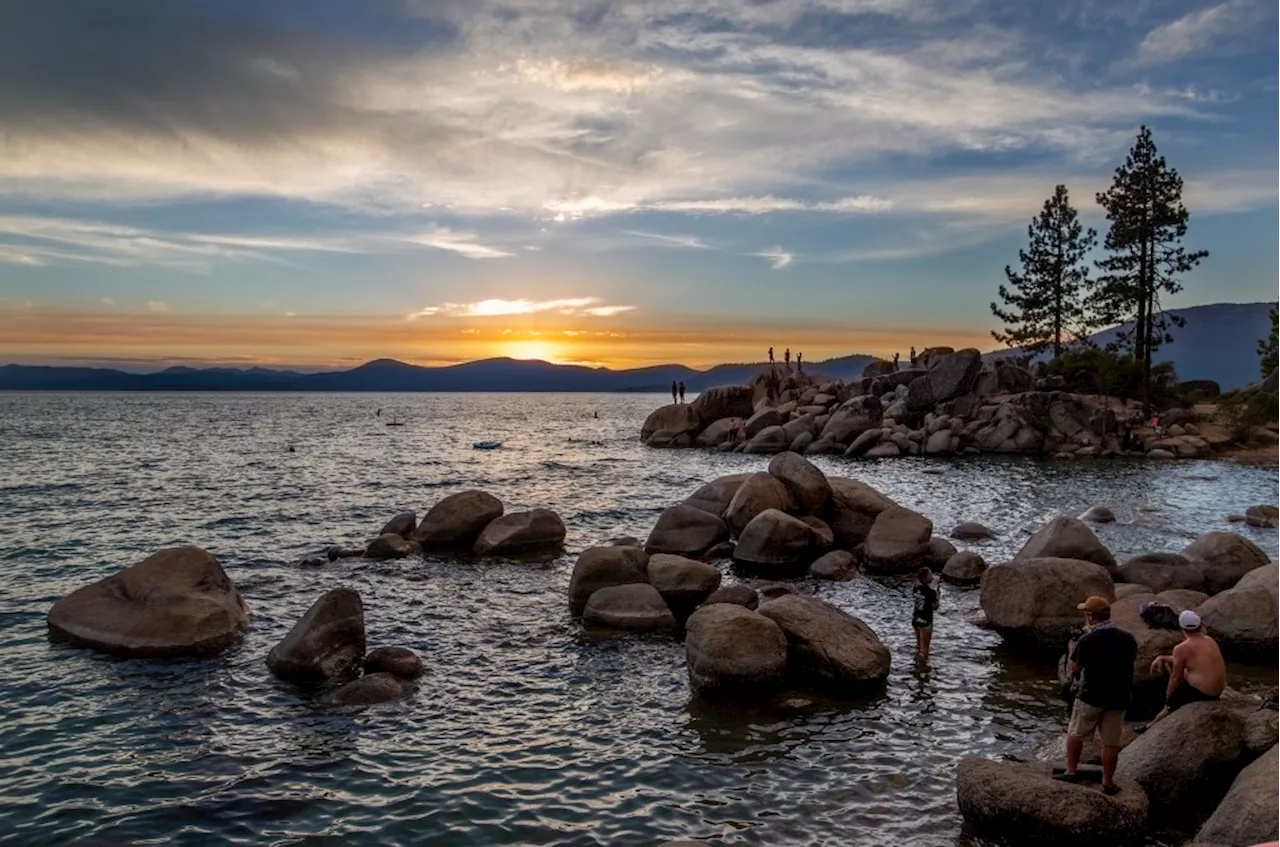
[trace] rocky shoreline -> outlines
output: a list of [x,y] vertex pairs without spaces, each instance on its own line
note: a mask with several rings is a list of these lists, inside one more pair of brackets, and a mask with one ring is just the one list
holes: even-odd
[[[1175,408],[1161,413],[1160,430],[1134,423],[1126,438],[1126,423],[1140,414],[1139,403],[1062,391],[1060,379],[1035,376],[1010,361],[983,358],[976,349],[929,348],[918,358],[918,367],[898,369],[890,362],[872,362],[859,381],[827,380],[783,365],[761,373],[748,385],[715,387],[703,392],[689,404],[670,404],[651,412],[641,428],[640,439],[650,447],[691,447],[756,454],[843,455],[847,457],[888,458],[902,456],[995,453],[1070,458],[1128,456],[1157,459],[1200,458],[1240,447],[1238,441],[1222,426],[1193,409]],[[1258,428],[1251,437],[1271,446],[1280,439],[1274,428]]]

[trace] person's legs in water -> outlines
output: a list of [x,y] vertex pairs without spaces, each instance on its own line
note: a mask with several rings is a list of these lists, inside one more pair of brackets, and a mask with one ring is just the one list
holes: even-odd
[[917,629],[917,636],[919,647],[919,651],[921,658],[927,659],[930,652],[933,627],[921,627]]
[[915,651],[917,657],[921,657],[923,643],[922,630],[921,628],[913,624],[913,634],[914,632],[916,646]]

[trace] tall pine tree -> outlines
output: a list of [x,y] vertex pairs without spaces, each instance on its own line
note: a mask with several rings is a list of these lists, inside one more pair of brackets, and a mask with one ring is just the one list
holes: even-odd
[[1096,282],[1090,304],[1101,323],[1133,323],[1133,330],[1122,333],[1117,344],[1128,348],[1143,370],[1143,406],[1150,407],[1150,378],[1153,353],[1164,343],[1172,341],[1171,327],[1184,325],[1183,319],[1164,314],[1160,300],[1161,294],[1173,294],[1183,289],[1176,276],[1188,272],[1209,255],[1207,251],[1188,252],[1182,245],[1189,215],[1181,200],[1183,183],[1178,174],[1159,156],[1149,128],[1143,125],[1125,163],[1116,170],[1111,188],[1096,195],[1111,224],[1103,245],[1112,254],[1096,263],[1104,273]]
[[1082,299],[1088,280],[1088,266],[1081,261],[1096,243],[1096,230],[1082,228],[1076,210],[1070,205],[1067,188],[1058,184],[1053,196],[1047,199],[1041,212],[1028,227],[1029,248],[1019,251],[1021,272],[1006,266],[1005,273],[1010,287],[1001,284],[998,294],[1004,305],[990,304],[991,313],[1006,324],[1003,332],[991,332],[995,339],[1012,347],[1021,347],[1034,354],[1051,349],[1056,360],[1066,345],[1088,334],[1089,323]]
[[1277,368],[1277,363],[1280,358],[1280,345],[1278,345],[1278,313],[1277,306],[1273,305],[1269,311],[1270,329],[1268,336],[1258,341],[1257,352],[1260,358],[1260,369],[1263,380]]

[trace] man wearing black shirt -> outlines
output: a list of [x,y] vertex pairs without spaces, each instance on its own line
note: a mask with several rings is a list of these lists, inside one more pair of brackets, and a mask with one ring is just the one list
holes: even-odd
[[917,573],[918,580],[913,590],[913,607],[912,624],[916,639],[916,650],[918,658],[927,659],[931,643],[934,611],[939,607],[938,591],[932,586],[932,573],[928,567],[921,567]]
[[1066,772],[1056,778],[1078,782],[1077,769],[1085,740],[1097,730],[1102,744],[1102,790],[1107,794],[1119,793],[1114,778],[1125,711],[1129,706],[1133,681],[1133,668],[1137,653],[1137,642],[1131,634],[1114,626],[1110,620],[1110,602],[1101,597],[1091,596],[1077,608],[1085,612],[1087,631],[1077,642],[1069,658],[1069,674],[1083,673],[1083,680],[1074,704],[1068,730]]

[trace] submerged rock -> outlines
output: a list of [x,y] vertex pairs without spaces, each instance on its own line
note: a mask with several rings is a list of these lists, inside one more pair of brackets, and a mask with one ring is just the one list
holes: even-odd
[[978,554],[971,551],[961,551],[954,554],[943,567],[941,573],[941,580],[958,585],[973,585],[980,582],[983,574],[987,569],[986,561]]
[[379,535],[394,534],[406,538],[411,538],[416,527],[417,522],[416,513],[411,511],[402,513],[392,519],[380,530]]
[[364,557],[369,559],[382,560],[401,559],[418,553],[422,550],[417,543],[408,540],[400,534],[386,533],[372,540],[364,551]]
[[367,706],[400,699],[408,693],[409,689],[401,679],[394,674],[383,672],[376,672],[361,677],[340,687],[326,695],[325,702],[332,705],[345,706]]
[[646,570],[650,558],[641,548],[626,546],[588,548],[579,555],[569,582],[568,598],[571,614],[581,615],[591,594],[603,587],[647,582]]
[[503,514],[504,508],[500,499],[486,492],[477,490],[467,490],[447,496],[429,510],[415,531],[413,537],[425,548],[456,547],[470,547],[484,528]]
[[215,655],[240,638],[249,623],[249,609],[216,558],[196,546],[165,549],[114,575],[80,588],[58,601],[49,612],[47,621],[50,638],[124,657],[150,658],[169,657],[199,657]]
[[389,673],[401,679],[413,679],[423,674],[423,662],[415,652],[405,647],[379,647],[369,652],[364,660],[364,671],[365,675],[380,673]]
[[543,553],[560,549],[565,538],[566,530],[561,518],[553,511],[543,508],[536,508],[529,511],[506,514],[494,520],[483,529],[476,541],[473,549],[477,556],[501,556]]
[[586,624],[618,630],[636,632],[663,632],[675,630],[677,626],[676,618],[655,587],[646,583],[611,586],[599,589],[591,594],[583,612],[583,619]]
[[299,683],[317,684],[350,675],[358,670],[365,655],[366,641],[362,601],[358,592],[347,588],[337,588],[325,593],[314,603],[284,638],[269,653],[266,662],[270,670],[280,678]]

